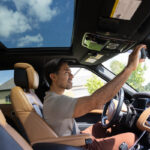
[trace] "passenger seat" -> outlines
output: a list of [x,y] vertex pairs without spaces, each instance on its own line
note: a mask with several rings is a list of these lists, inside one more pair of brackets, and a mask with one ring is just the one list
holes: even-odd
[[31,150],[35,149],[33,150],[82,150],[82,148],[75,147],[63,145],[61,144],[45,143],[37,143],[33,145],[33,149],[32,149],[32,147],[23,139],[19,133],[18,133],[7,123],[5,118],[1,110],[0,111],[0,150]]
[[33,150],[29,144],[22,138],[20,134],[19,134],[7,123],[5,118],[1,110],[0,111],[0,149],[3,150]]

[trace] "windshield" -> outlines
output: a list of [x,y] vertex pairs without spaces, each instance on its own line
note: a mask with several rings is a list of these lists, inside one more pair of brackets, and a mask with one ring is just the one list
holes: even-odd
[[24,47],[70,47],[71,43],[73,25],[74,13],[74,0],[1,0],[0,3],[0,42],[2,42],[5,46],[9,48]]
[[[133,88],[141,92],[149,92],[150,90],[150,74],[149,76],[150,68],[150,61],[147,57],[145,61],[145,62],[139,64],[139,65],[136,70],[132,73],[127,81],[128,84]],[[103,63],[104,66],[116,75],[120,73],[124,68],[127,64],[128,60],[128,55],[129,57],[130,52],[125,52],[127,53],[123,53],[116,56]]]

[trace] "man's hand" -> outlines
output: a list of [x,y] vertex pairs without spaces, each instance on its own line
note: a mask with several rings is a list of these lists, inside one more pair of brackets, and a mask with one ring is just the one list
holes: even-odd
[[133,71],[136,70],[137,67],[140,61],[139,56],[140,51],[143,47],[144,49],[148,48],[145,46],[147,45],[141,44],[137,46],[136,46],[132,53],[131,53],[129,57],[128,62],[127,68],[129,68]]

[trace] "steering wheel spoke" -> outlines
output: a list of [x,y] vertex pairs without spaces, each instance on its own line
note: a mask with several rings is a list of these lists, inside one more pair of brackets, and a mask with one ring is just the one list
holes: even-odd
[[[102,112],[101,121],[102,127],[107,128],[108,128],[113,125],[118,118],[119,116],[119,114],[121,110],[123,104],[124,98],[124,89],[123,91],[122,87],[116,96],[117,100],[118,99],[117,103],[113,103],[114,100],[111,100],[104,105],[103,114]],[[108,110],[107,112],[108,108],[113,112],[111,117],[109,113],[109,117],[108,115],[109,111]],[[105,121],[108,120],[107,122]]]
[[103,125],[104,124],[106,123],[106,120],[108,120],[108,116],[104,116],[101,121]]

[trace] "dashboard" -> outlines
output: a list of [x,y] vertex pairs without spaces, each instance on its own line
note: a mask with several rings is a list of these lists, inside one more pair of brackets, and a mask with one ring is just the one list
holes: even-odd
[[136,124],[139,129],[143,131],[145,130],[149,132],[150,132],[150,98],[148,93],[148,96],[146,92],[146,94],[141,93],[143,94],[133,97],[131,105],[131,107],[133,107],[136,113]]
[[150,107],[150,98],[136,98],[132,103],[132,104],[134,107],[134,109],[140,112],[140,111],[144,111],[146,108]]

